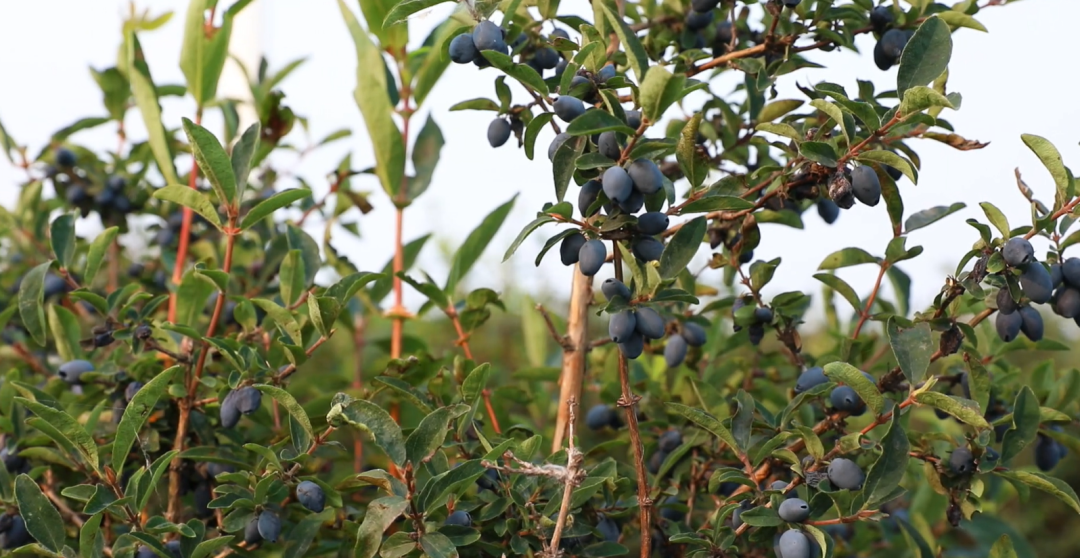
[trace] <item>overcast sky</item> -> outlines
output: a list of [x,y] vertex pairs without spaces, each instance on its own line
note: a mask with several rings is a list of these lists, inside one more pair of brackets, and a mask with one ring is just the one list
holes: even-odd
[[[931,140],[912,141],[924,161],[919,186],[901,181],[907,215],[929,207],[963,201],[969,208],[937,224],[912,234],[908,245],[924,245],[924,255],[900,266],[914,278],[913,307],[927,306],[959,259],[978,237],[965,218],[984,218],[977,202],[990,201],[1000,208],[1015,226],[1029,221],[1029,208],[1017,191],[1012,171],[1017,166],[1040,199],[1053,201],[1053,181],[1020,139],[1022,133],[1040,134],[1055,143],[1073,169],[1080,165],[1075,129],[1080,120],[1073,68],[1062,63],[1074,48],[1075,21],[1080,21],[1080,3],[1073,0],[1030,1],[985,10],[977,16],[990,34],[964,29],[955,34],[949,88],[964,95],[962,110],[942,113],[964,137],[992,143],[981,151],[959,152]],[[446,246],[455,246],[487,212],[520,192],[513,214],[468,281],[470,285],[523,287],[541,295],[567,292],[571,271],[558,265],[556,253],[538,273],[531,262],[552,228],[532,237],[508,264],[500,264],[502,253],[521,227],[553,194],[548,160],[543,155],[552,133],[548,130],[538,138],[537,160],[531,161],[510,145],[492,150],[484,139],[491,113],[447,112],[455,102],[479,96],[494,97],[495,71],[451,65],[417,118],[421,123],[430,111],[448,140],[430,190],[405,215],[406,240],[431,232]],[[53,0],[48,2],[7,2],[0,10],[0,120],[11,135],[35,154],[54,131],[84,116],[104,114],[98,89],[89,72],[114,65],[126,1]],[[324,178],[347,151],[353,154],[354,168],[370,167],[374,157],[352,94],[355,83],[355,52],[335,2],[272,2],[254,1],[234,35],[233,50],[248,59],[263,50],[274,69],[303,56],[309,60],[282,85],[288,106],[309,119],[314,139],[347,126],[355,135],[308,157],[296,169],[321,194],[328,186]],[[811,211],[805,214],[805,231],[765,224],[757,258],[784,257],[781,267],[766,294],[798,289],[818,294],[821,286],[810,277],[827,254],[852,244],[881,255],[891,235],[884,203],[872,208],[858,205],[828,227]],[[779,78],[780,98],[803,98],[793,85],[827,80],[855,90],[855,78],[874,80],[879,90],[895,88],[895,70],[880,72],[872,61],[873,38],[864,34],[856,43],[865,53],[816,53],[810,58],[829,67]],[[375,192],[375,211],[359,219],[362,238],[342,237],[334,244],[365,270],[378,270],[392,254],[393,210],[373,177],[354,179],[354,188]],[[186,1],[156,0],[138,5],[177,12],[167,26],[140,36],[157,84],[183,83],[178,63]],[[0,204],[12,205],[23,173],[0,158]],[[451,7],[448,3],[412,20],[412,43],[418,44]],[[74,136],[73,141],[102,150],[115,146],[115,131],[108,126]],[[448,267],[438,245],[430,243],[419,265],[441,281]],[[840,272],[863,296],[868,292],[877,270],[870,265]],[[167,99],[163,116],[171,128],[195,110],[190,100]],[[585,0],[563,0],[561,14],[591,14]],[[130,111],[127,125],[131,138],[145,137],[135,109]],[[223,83],[223,93],[236,93],[238,76],[234,74]],[[220,134],[220,119],[211,113],[204,122]],[[723,95],[731,91],[729,83],[717,82],[712,90]],[[718,284],[722,273],[711,270],[702,280]],[[98,229],[97,223],[83,223],[78,229],[88,234]],[[320,223],[312,223],[312,234],[321,239]],[[1036,240],[1036,249],[1042,254],[1048,243]],[[125,239],[125,243],[143,244],[142,238]],[[525,94],[519,89],[514,101],[523,102]],[[278,162],[289,167],[293,161],[283,156]],[[296,186],[286,178],[278,188]]]

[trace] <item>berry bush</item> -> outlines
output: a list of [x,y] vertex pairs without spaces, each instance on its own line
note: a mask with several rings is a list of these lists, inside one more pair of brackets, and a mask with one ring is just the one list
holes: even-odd
[[[868,557],[888,558],[1076,556],[1031,550],[1047,534],[1014,511],[1033,504],[1060,512],[1054,537],[1075,523],[1080,504],[1059,463],[1079,450],[1080,372],[1066,365],[1069,333],[1051,313],[1080,324],[1080,258],[1064,255],[1079,239],[1076,181],[1053,144],[1034,134],[1021,138],[1048,171],[1029,187],[1017,173],[1018,203],[1030,208],[1030,223],[1009,223],[998,207],[980,203],[986,219],[970,219],[972,244],[948,278],[911,278],[902,268],[923,252],[908,236],[966,207],[905,208],[903,194],[925,172],[915,147],[930,140],[964,151],[985,147],[948,123],[963,98],[948,88],[953,40],[983,29],[978,13],[1010,2],[790,0],[593,1],[587,18],[562,12],[558,0],[462,3],[414,50],[409,49],[409,18],[442,0],[359,0],[359,11],[339,0],[343,20],[356,48],[355,98],[373,147],[374,167],[357,170],[346,156],[316,193],[281,163],[283,152],[307,153],[351,136],[348,129],[298,147],[307,120],[283,102],[288,76],[300,63],[248,70],[256,124],[240,126],[243,102],[217,94],[234,18],[250,1],[191,0],[184,22],[183,86],[155,84],[138,37],[161,26],[171,14],[133,13],[125,23],[116,66],[93,70],[108,116],[80,118],[31,150],[0,127],[4,155],[26,174],[14,207],[0,209],[0,434],[0,548],[15,555],[90,557],[356,556],[361,558],[509,556]],[[416,127],[426,99],[450,64],[464,64],[495,91],[452,108],[493,113],[486,141],[530,169],[543,135],[554,188],[528,223],[507,223],[515,198],[469,224],[472,231],[453,252],[445,280],[412,268],[427,240],[401,237],[409,206],[429,189],[445,140],[434,113]],[[784,262],[754,258],[767,223],[800,228],[808,211],[828,223],[853,218],[893,232],[887,246],[846,247],[826,257],[802,291],[762,294]],[[488,248],[551,267],[556,245],[561,264],[575,270],[562,298],[535,307],[524,294],[466,287],[465,278]],[[799,98],[778,98],[777,78],[821,65],[868,33],[875,38],[870,71],[895,73],[896,88],[799,80]],[[396,212],[390,262],[354,262],[334,250],[333,235],[359,234],[358,213]],[[80,130],[109,125],[116,127],[118,144],[108,148],[76,142]],[[180,122],[162,120],[161,98],[189,98],[196,110]],[[852,286],[835,271],[859,264],[878,268],[870,289]],[[930,308],[910,308],[911,288],[940,289]],[[817,295],[827,315],[823,329],[805,318]],[[518,253],[530,234],[548,237],[539,254]],[[510,246],[489,246],[502,227],[521,230]],[[124,126],[144,125],[146,141],[129,141]],[[363,193],[359,179],[381,184],[381,194]],[[220,115],[220,130],[201,125],[210,112]],[[406,289],[425,301],[407,309]]]

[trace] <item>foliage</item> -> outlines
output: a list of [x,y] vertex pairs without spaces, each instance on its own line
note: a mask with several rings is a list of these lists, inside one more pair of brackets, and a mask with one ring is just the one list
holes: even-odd
[[[170,17],[136,14],[126,21],[117,66],[94,71],[109,117],[79,118],[33,156],[0,127],[5,156],[28,173],[15,208],[0,210],[2,378],[1,387],[0,547],[20,555],[69,556],[549,556],[858,556],[1025,556],[1031,544],[994,514],[1040,490],[1080,514],[1080,501],[1071,485],[1047,473],[1080,442],[1070,431],[1080,395],[1080,371],[1015,359],[1016,351],[1066,351],[1035,306],[1043,304],[1080,325],[1080,260],[1063,254],[1077,240],[1075,179],[1054,146],[1036,135],[1022,137],[1053,179],[1054,201],[1041,202],[1017,175],[1032,221],[1018,226],[985,202],[986,223],[971,219],[975,240],[929,309],[910,309],[911,279],[901,267],[922,252],[907,236],[965,207],[961,202],[906,213],[901,193],[924,172],[914,145],[928,139],[965,151],[985,145],[959,135],[942,115],[961,108],[962,96],[947,89],[951,43],[960,29],[983,31],[977,3],[784,1],[594,2],[591,19],[561,14],[556,0],[463,3],[414,51],[408,50],[409,16],[440,2],[359,0],[360,15],[338,0],[357,58],[355,98],[375,150],[375,168],[357,172],[343,159],[319,200],[307,186],[280,190],[273,153],[297,149],[288,138],[307,121],[284,104],[280,86],[301,60],[274,72],[264,63],[250,78],[257,124],[241,129],[238,103],[217,94],[234,17],[249,4],[192,0],[185,20],[183,87],[155,85],[138,40]],[[395,231],[395,257],[381,269],[359,269],[329,244],[331,225],[358,233],[349,209],[374,209],[349,178],[373,173],[400,219],[430,187],[445,139],[432,114],[418,127],[409,125],[452,60],[494,77],[495,97],[461,101],[453,109],[497,112],[487,138],[497,148],[514,136],[529,160],[544,128],[551,128],[552,197],[529,223],[507,223],[515,197],[482,218],[454,254],[446,279],[411,270],[428,237],[406,241]],[[784,262],[755,260],[764,222],[799,227],[811,206],[825,219],[887,217],[894,237],[885,247],[839,249],[819,265],[828,331],[804,331],[808,292],[760,295]],[[511,258],[530,234],[551,235],[535,264],[558,244],[563,265],[577,265],[566,318],[526,305],[520,337],[504,331],[507,296],[487,287],[465,290],[462,281],[489,247]],[[853,48],[856,35],[875,35],[874,62],[884,70],[896,65],[897,88],[879,92],[869,83],[799,85],[804,99],[775,99],[777,77],[820,65],[803,53]],[[72,142],[79,130],[117,124],[120,145],[109,153]],[[880,271],[866,299],[835,270],[871,264]],[[197,107],[192,119],[162,121],[160,99],[189,94]],[[122,123],[133,109],[143,118],[148,140],[128,144]],[[123,244],[130,230],[149,224],[156,240],[146,253]],[[719,284],[687,267],[706,249]],[[511,247],[489,246],[503,226],[522,229]],[[199,125],[205,111],[221,111],[225,127],[216,133]],[[402,303],[406,285],[428,300],[414,315]],[[326,223],[322,243],[303,227],[312,214]],[[82,238],[75,224],[100,218],[102,232]],[[855,311],[849,323],[837,319],[836,294]],[[351,135],[345,129],[303,149],[312,150]],[[594,294],[592,277],[610,265],[613,273]],[[1037,237],[1051,244],[1043,255],[1028,240]],[[714,92],[719,82],[737,83],[727,95]],[[503,349],[513,357],[476,358]],[[879,292],[887,277],[895,295]]]

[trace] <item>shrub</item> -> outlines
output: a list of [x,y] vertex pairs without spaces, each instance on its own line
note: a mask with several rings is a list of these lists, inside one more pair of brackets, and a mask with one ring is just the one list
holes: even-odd
[[[954,31],[978,28],[978,4],[892,3],[812,1],[629,3],[595,1],[591,20],[560,13],[558,1],[463,4],[414,51],[408,50],[408,16],[438,2],[359,1],[367,29],[344,2],[340,7],[358,57],[356,97],[375,151],[374,174],[397,214],[393,259],[381,268],[349,261],[304,230],[311,214],[335,224],[349,208],[371,211],[368,198],[351,189],[348,157],[331,175],[328,195],[278,187],[273,153],[293,148],[285,140],[299,121],[278,88],[298,62],[272,73],[264,64],[250,84],[259,122],[241,131],[236,103],[216,94],[234,16],[248,4],[191,0],[181,61],[185,87],[155,85],[138,38],[164,21],[139,15],[126,22],[118,66],[94,71],[109,117],[81,119],[56,133],[36,157],[1,129],[5,155],[28,173],[16,207],[2,211],[4,376],[1,383],[0,547],[20,553],[50,556],[498,556],[513,555],[862,556],[1015,555],[1017,529],[993,527],[989,538],[957,535],[1036,488],[1080,513],[1080,501],[1069,484],[1048,474],[1080,441],[1065,429],[1077,413],[1080,373],[1044,363],[1027,368],[1004,356],[1019,350],[1067,350],[1069,346],[1047,337],[1038,304],[1075,319],[1077,260],[1064,258],[1078,202],[1074,179],[1053,144],[1035,135],[1022,137],[1054,180],[1054,200],[1043,203],[1021,182],[1033,221],[1014,226],[992,204],[980,203],[989,224],[970,219],[976,239],[929,308],[913,312],[903,263],[920,255],[907,236],[965,207],[963,202],[906,213],[902,193],[921,173],[916,140],[939,141],[962,151],[984,147],[954,131],[945,117],[962,99],[946,89]],[[509,260],[530,234],[551,234],[535,262],[558,243],[562,264],[576,267],[566,316],[526,307],[527,326],[559,344],[558,353],[504,329],[505,296],[489,288],[463,289],[463,280],[509,216],[514,198],[482,218],[454,254],[446,280],[408,273],[428,237],[405,242],[400,224],[410,204],[427,191],[445,138],[431,114],[419,128],[408,125],[452,61],[494,79],[495,97],[461,101],[453,109],[495,112],[487,141],[499,148],[513,135],[529,160],[544,129],[551,129],[552,198],[504,252]],[[836,294],[855,311],[849,323],[833,319],[812,350],[803,351],[808,292],[761,295],[783,261],[754,259],[765,222],[797,227],[812,207],[828,222],[852,217],[892,227],[887,247],[839,249],[819,265],[826,310],[834,319]],[[853,48],[856,35],[875,35],[874,63],[897,72],[896,90],[878,92],[869,82],[800,84],[803,99],[774,99],[776,77],[816,66],[804,53]],[[72,141],[81,129],[122,122],[130,110],[140,114],[149,138],[106,151]],[[158,101],[166,95],[191,96],[194,120],[163,122]],[[834,271],[854,265],[876,265],[878,278],[864,297]],[[709,85],[722,74],[741,78],[733,93],[718,95]],[[155,235],[144,254],[123,243],[132,231]],[[79,219],[100,219],[103,231],[86,239],[75,233]],[[402,303],[406,285],[428,300],[414,315]],[[199,125],[203,113],[220,110],[225,119],[218,133]],[[703,250],[720,281],[688,267]],[[593,275],[612,273],[594,293]],[[310,147],[349,137],[346,129]],[[219,7],[224,23],[207,30]],[[1042,254],[1029,240],[1050,241]],[[570,188],[581,186],[576,211]],[[544,394],[558,380],[558,398]]]

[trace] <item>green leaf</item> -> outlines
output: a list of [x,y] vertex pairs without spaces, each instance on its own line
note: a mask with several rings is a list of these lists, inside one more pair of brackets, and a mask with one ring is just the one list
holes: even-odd
[[302,558],[309,555],[308,552],[315,538],[319,533],[322,527],[323,520],[320,515],[312,514],[299,522],[289,533],[285,548],[283,553],[282,558]]
[[885,502],[887,497],[899,486],[907,468],[910,448],[906,432],[900,423],[901,413],[893,413],[888,430],[880,442],[881,452],[877,459],[868,472],[862,491],[865,498],[863,509],[875,508],[880,504]]
[[81,335],[81,330],[78,320],[73,313],[62,306],[49,303],[47,311],[49,327],[57,350],[62,360],[67,361],[73,360],[82,356],[79,343]]
[[298,345],[303,342],[302,332],[300,326],[292,313],[283,307],[270,300],[257,298],[250,301],[264,310],[268,315],[292,340],[294,344]]
[[972,399],[978,404],[980,409],[984,410],[988,409],[991,390],[991,380],[988,372],[981,364],[977,358],[965,359],[968,370],[968,386]]
[[912,383],[922,381],[931,362],[931,358],[934,348],[929,324],[923,321],[909,328],[902,328],[895,319],[890,318],[886,327],[889,340],[893,353],[907,380]]
[[758,506],[755,508],[742,512],[739,517],[745,523],[751,526],[760,527],[776,527],[784,524],[784,522],[778,515],[775,509]]
[[15,401],[27,408],[43,421],[54,428],[63,439],[80,454],[84,462],[95,472],[99,472],[99,465],[98,446],[95,440],[86,432],[85,428],[69,415],[63,411],[55,409],[44,404],[21,397],[16,397]]
[[[604,1],[602,7],[607,19],[625,50],[630,67],[634,72],[637,82],[643,85],[650,71],[648,55],[635,33],[618,14],[611,3]],[[649,121],[655,121],[651,116]]]
[[799,144],[799,153],[807,159],[818,163],[826,167],[835,168],[838,163],[838,156],[834,147],[828,143],[812,141],[807,141]]
[[760,123],[768,123],[781,117],[797,109],[803,105],[804,101],[796,99],[782,99],[771,102],[763,107],[757,116],[756,121]]
[[831,254],[824,259],[819,266],[818,270],[829,270],[870,263],[879,264],[879,259],[860,248],[851,247],[842,249]]
[[437,286],[434,282],[426,281],[421,282],[403,272],[398,274],[401,279],[429,299],[431,303],[440,308],[448,308],[451,304],[450,299],[444,291]]
[[775,134],[792,140],[799,144],[805,139],[793,126],[785,123],[776,123],[764,122],[756,125],[755,129],[763,132]]
[[1046,139],[1039,136],[1028,134],[1022,134],[1021,138],[1024,143],[1039,159],[1051,174],[1056,186],[1056,200],[1055,207],[1059,207],[1072,198],[1074,189],[1070,174],[1064,164],[1060,153],[1054,145]]
[[451,294],[460,281],[477,261],[505,220],[513,206],[517,195],[498,207],[486,216],[478,227],[474,229],[461,245],[455,254],[444,291]]
[[663,66],[654,66],[641,84],[639,94],[643,117],[650,123],[657,122],[671,104],[677,100],[682,93],[685,79],[682,75],[676,76]]
[[296,445],[303,446],[308,446],[315,437],[315,433],[308,414],[292,395],[283,389],[274,386],[262,384],[255,384],[253,387],[259,391],[271,397],[286,410],[295,422],[301,429],[301,433],[292,432],[293,439],[300,438],[299,433],[309,441],[306,443],[301,443]]
[[362,523],[357,531],[356,545],[353,554],[354,558],[372,558],[377,554],[382,542],[384,532],[409,507],[409,501],[397,496],[389,496],[374,500],[368,506]]
[[901,56],[897,77],[897,96],[903,100],[907,91],[916,86],[923,86],[934,80],[946,70],[952,53],[952,45],[951,32],[948,25],[938,17],[932,15],[922,23],[905,46]]
[[364,400],[352,398],[339,392],[331,401],[331,407],[327,416],[327,423],[338,428],[347,424],[355,427],[373,439],[374,443],[380,447],[395,464],[402,466],[406,463],[406,450],[401,428],[383,408],[377,404]]
[[995,471],[995,474],[1003,477],[1046,492],[1058,498],[1076,512],[1080,514],[1080,500],[1071,486],[1062,480],[1037,472],[1015,471]]
[[235,205],[237,201],[236,179],[233,173],[232,161],[216,137],[206,129],[186,118],[182,118],[183,128],[188,137],[193,155],[199,167],[210,182],[221,204]]
[[260,202],[251,209],[248,212],[241,221],[240,228],[245,230],[250,228],[267,216],[284,207],[288,206],[297,201],[305,198],[311,196],[311,190],[304,188],[297,188],[293,189],[287,189],[276,193]]
[[857,160],[861,162],[868,162],[891,166],[904,174],[913,183],[917,184],[918,176],[909,162],[905,159],[892,151],[882,150],[866,151],[858,155]]
[[258,148],[261,129],[257,121],[246,129],[240,139],[233,147],[231,157],[231,165],[236,187],[236,199],[242,199],[244,190],[247,185],[254,155]]
[[524,148],[527,159],[532,160],[534,155],[535,142],[540,131],[549,124],[553,117],[551,112],[544,112],[531,119],[525,129],[524,140]]
[[505,253],[502,261],[505,262],[514,254],[524,240],[532,233],[543,225],[549,223],[555,222],[555,219],[547,215],[543,215],[538,217],[526,225],[510,245]]
[[736,196],[729,196],[717,195],[715,196],[708,196],[689,203],[679,211],[680,215],[699,213],[706,213],[716,211],[740,211],[754,208],[754,203]]
[[971,16],[960,11],[951,10],[941,12],[936,15],[946,22],[952,29],[964,27],[984,32],[988,32],[987,28],[982,24]]
[[962,202],[958,202],[947,206],[936,206],[916,213],[908,217],[904,224],[904,232],[906,234],[934,223],[949,215],[966,208],[966,204]]
[[510,56],[501,52],[490,50],[485,50],[480,52],[494,67],[502,71],[507,75],[515,79],[524,86],[542,95],[548,95],[548,89],[546,84],[543,79],[537,71],[531,67],[525,64],[516,64]]
[[158,168],[167,184],[179,184],[170,147],[170,139],[162,123],[162,116],[157,92],[137,36],[134,32],[129,32],[125,37],[127,73],[135,102],[139,109],[148,133],[148,143]]
[[667,410],[675,413],[689,420],[718,437],[721,441],[729,446],[735,452],[742,454],[744,450],[738,446],[733,435],[721,422],[711,415],[699,409],[672,402],[666,402],[665,407]]
[[836,104],[828,102],[824,99],[815,99],[811,101],[811,106],[826,114],[835,122],[840,126],[842,134],[846,137],[850,137],[851,133],[847,128],[845,123],[844,114],[840,107]]
[[394,108],[387,93],[387,80],[385,72],[370,70],[382,67],[384,63],[380,49],[373,43],[352,12],[342,0],[338,0],[338,4],[354,42],[357,56],[355,99],[363,117],[368,134],[375,151],[375,173],[379,178],[385,192],[395,198],[399,195],[405,170],[404,164],[405,150],[402,135],[392,117]]
[[841,362],[827,363],[823,368],[825,374],[830,380],[850,386],[859,396],[867,406],[875,415],[880,414],[884,406],[884,400],[875,383],[865,377],[860,370],[847,363]]
[[[990,551],[989,558],[1018,558],[1010,538],[1007,534],[1003,534],[993,545]],[[946,12],[949,13],[957,13],[955,12]]]
[[221,228],[220,218],[214,206],[206,195],[194,189],[176,184],[169,184],[153,193],[155,198],[178,204],[184,207],[189,208],[202,216],[217,228]]
[[[500,110],[500,105],[491,100],[486,98],[477,98],[459,102],[451,106],[448,110],[451,111],[474,110],[496,111],[496,112]],[[544,114],[551,114],[549,113],[541,113]]]
[[470,409],[469,405],[455,405],[451,407],[442,407],[427,415],[405,441],[406,458],[415,468],[426,462],[441,447],[449,428],[450,421],[466,413]]
[[1001,233],[1004,239],[1008,239],[1010,236],[1011,229],[1005,215],[995,206],[988,202],[980,202],[980,206],[993,226]]
[[31,269],[23,278],[19,286],[18,299],[19,312],[23,327],[27,330],[38,345],[44,346],[46,342],[44,304],[44,279],[53,262],[50,260]]
[[1012,427],[1005,433],[1001,447],[1001,463],[1007,466],[1012,458],[1019,454],[1025,447],[1035,440],[1038,431],[1040,420],[1040,407],[1039,402],[1030,386],[1024,385],[1016,395],[1013,408]]
[[837,292],[848,301],[855,311],[860,312],[863,310],[864,306],[858,295],[850,285],[838,276],[831,274],[819,273],[812,276],[816,279],[820,281]]
[[98,513],[92,516],[86,521],[80,530],[79,543],[79,556],[86,558],[102,558],[104,549],[104,538],[101,533],[101,523],[105,514]]
[[[191,558],[206,558],[214,555],[222,548],[228,545],[233,539],[234,535],[222,535],[217,537],[205,540],[199,543],[192,552]],[[291,547],[290,546],[285,549],[287,553]]]
[[397,2],[387,15],[382,23],[383,27],[388,27],[395,24],[403,22],[411,15],[428,8],[445,2],[450,0],[405,0]]
[[918,113],[929,108],[939,107],[954,108],[952,102],[944,95],[926,86],[914,86],[906,92],[898,110],[901,115],[908,116]]
[[50,242],[52,250],[61,269],[69,269],[72,263],[74,257],[76,245],[75,224],[75,217],[71,214],[66,213],[59,216],[51,223],[50,230]]
[[566,133],[572,136],[587,136],[609,131],[613,131],[629,135],[633,135],[635,131],[624,122],[608,112],[600,109],[589,109],[583,114],[574,119],[566,129]]
[[586,137],[572,137],[565,140],[557,149],[552,161],[552,174],[555,188],[556,200],[562,202],[575,170],[577,160],[582,153],[586,144]]
[[972,402],[937,392],[927,391],[915,394],[915,399],[918,404],[932,407],[948,413],[963,422],[979,429],[990,428],[980,409]]
[[163,394],[165,394],[170,384],[182,367],[174,366],[157,375],[140,389],[126,407],[118,426],[112,447],[112,467],[114,471],[122,471],[133,443]]
[[27,530],[37,542],[54,552],[59,552],[64,548],[66,540],[65,531],[65,523],[59,512],[48,499],[34,480],[26,474],[19,474],[15,480],[15,497],[19,510],[19,515],[23,518]]
[[101,232],[91,243],[88,249],[83,277],[83,282],[88,285],[92,284],[95,277],[100,268],[100,265],[109,247],[116,237],[119,231],[119,227],[110,227]]
[[659,272],[662,279],[670,279],[686,268],[700,247],[707,228],[707,221],[703,215],[688,222],[676,232],[665,247],[661,256],[659,266]]
[[292,306],[299,298],[304,291],[305,283],[305,274],[304,263],[300,249],[289,250],[281,264],[279,274],[279,289],[281,298],[285,306]]
[[245,0],[234,3],[224,14],[222,25],[211,34],[206,33],[205,22],[206,12],[216,3],[209,0],[193,0],[189,5],[185,23],[185,30],[181,52],[180,66],[188,85],[188,89],[200,108],[216,98],[218,84],[226,61],[233,19],[251,0]]
[[[149,469],[150,475],[147,486],[152,488],[157,487],[178,452],[173,449],[158,457],[151,465]],[[151,488],[139,493],[136,509],[145,509],[147,504],[155,492]],[[220,454],[220,451],[215,451],[214,456]]]
[[699,187],[708,176],[709,170],[708,162],[699,153],[697,143],[697,135],[699,126],[704,113],[697,112],[684,126],[680,134],[676,149],[677,160],[681,169],[693,188]]
[[429,186],[440,157],[441,150],[445,143],[441,130],[429,113],[428,117],[416,138],[413,145],[411,154],[415,175],[409,178],[408,195],[409,200],[414,200],[422,194]]

